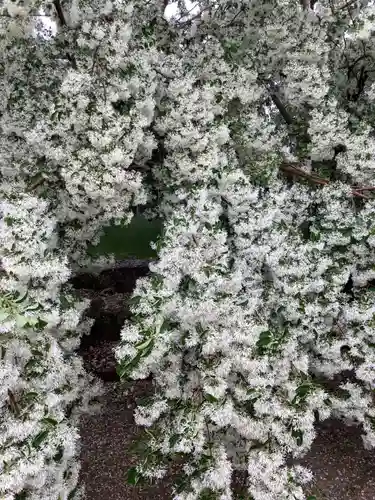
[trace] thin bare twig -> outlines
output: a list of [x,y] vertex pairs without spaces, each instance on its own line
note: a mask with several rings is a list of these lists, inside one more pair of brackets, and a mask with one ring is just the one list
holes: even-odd
[[351,7],[354,4],[358,3],[358,0],[350,0],[343,5],[338,7],[338,10],[343,10],[343,9]]
[[61,26],[65,26],[67,25],[60,1],[61,0],[54,0],[53,3],[56,10],[57,15]]
[[329,181],[328,179],[322,178],[314,174],[311,174],[296,166],[288,164],[283,164],[280,166],[280,170],[287,174],[294,176],[303,178],[307,179],[314,184],[319,185],[326,185],[330,182]]
[[[48,14],[28,14],[28,17],[34,18],[35,16],[36,18],[43,17],[47,17],[49,18],[52,17]],[[2,13],[1,15],[0,13],[0,17],[10,18],[13,19],[13,17],[12,16],[8,14]]]
[[[294,165],[287,164],[283,164],[280,166],[280,170],[288,175],[290,175],[306,179],[315,185],[327,185],[330,183],[329,179],[324,178],[319,176],[315,174],[311,174],[305,171],[299,167]],[[362,191],[375,191],[375,187],[370,187],[359,188],[353,185],[352,190],[352,195],[356,197],[369,200],[370,197],[362,193]]]

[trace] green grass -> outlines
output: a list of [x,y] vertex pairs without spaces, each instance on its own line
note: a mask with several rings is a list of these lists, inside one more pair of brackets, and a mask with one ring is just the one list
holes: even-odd
[[103,236],[97,246],[90,245],[88,249],[88,254],[93,257],[98,257],[104,255],[114,254],[117,259],[135,258],[142,259],[157,258],[156,252],[150,246],[151,242],[156,241],[162,232],[162,220],[149,220],[139,215],[133,217],[132,222],[128,225],[114,225],[105,227]]

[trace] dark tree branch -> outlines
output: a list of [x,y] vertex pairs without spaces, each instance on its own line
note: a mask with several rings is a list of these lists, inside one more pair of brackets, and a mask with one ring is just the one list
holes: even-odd
[[56,10],[57,15],[61,26],[65,26],[67,25],[60,1],[61,0],[54,0],[53,3]]
[[283,104],[280,99],[277,93],[272,90],[271,89],[270,94],[271,98],[284,120],[288,125],[293,125],[294,121],[292,117]]
[[[328,185],[330,181],[315,174],[311,174],[307,172],[300,168],[300,166],[291,164],[283,163],[279,168],[283,173],[290,177],[297,177],[308,180],[310,182],[315,185],[322,185],[320,186]],[[359,198],[366,199],[370,199],[370,197],[364,194],[363,195],[363,191],[371,191],[375,189],[375,188],[371,187],[367,187],[361,188],[356,186],[352,186],[352,196]]]
[[[53,0],[53,4],[55,8],[59,22],[61,27],[67,27],[67,25],[63,10],[61,5],[60,0]],[[74,56],[71,54],[67,52],[66,57],[71,64],[73,68],[73,69],[77,70],[77,64]]]

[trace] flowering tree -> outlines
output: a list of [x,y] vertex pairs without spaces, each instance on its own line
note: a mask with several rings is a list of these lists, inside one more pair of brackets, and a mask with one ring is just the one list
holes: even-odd
[[[372,394],[374,374],[373,291],[366,285],[374,278],[372,173],[372,40],[368,30],[373,7],[359,4],[301,4],[297,1],[237,2],[203,2],[193,19],[171,20],[179,35],[164,71],[165,92],[153,126],[163,149],[163,160],[152,171],[163,197],[159,207],[166,219],[164,236],[159,244],[159,262],[151,267],[152,277],[140,280],[134,294],[134,320],[123,328],[121,345],[117,351],[120,375],[143,379],[151,373],[155,384],[155,396],[136,410],[136,422],[147,427],[149,453],[130,478],[164,476],[170,457],[183,457],[183,481],[175,488],[175,499],[234,498],[231,483],[233,469],[246,469],[249,499],[305,499],[301,486],[310,479],[309,472],[289,462],[307,452],[315,436],[313,423],[333,415],[363,424],[365,446],[374,446]],[[350,370],[353,378],[332,390],[326,381]],[[350,278],[354,282],[351,296],[343,292]]]
[[[130,477],[163,477],[171,458],[183,459],[183,477],[174,494],[175,500],[235,499],[231,483],[234,470],[247,472],[247,497],[257,500],[302,499],[310,473],[294,463],[313,443],[315,420],[336,416],[363,424],[365,446],[374,446],[374,409],[372,404],[374,353],[374,293],[369,284],[375,278],[373,172],[374,41],[370,30],[375,8],[370,1],[198,0],[192,10],[179,0],[173,16],[166,19],[163,0],[96,2],[54,0],[51,6],[44,1],[4,2],[1,20],[1,217],[2,300],[1,341],[6,351],[0,365],[6,381],[2,399],[6,438],[0,456],[0,491],[10,499],[22,493],[28,498],[71,498],[76,494],[75,423],[68,406],[92,396],[80,363],[72,353],[88,324],[80,320],[85,305],[77,301],[66,283],[73,266],[85,264],[87,244],[97,243],[104,225],[130,221],[135,206],[164,218],[164,235],[156,244],[159,260],[151,266],[151,276],[140,280],[134,293],[133,320],[123,326],[121,343],[116,352],[120,376],[135,379],[153,375],[155,395],[135,412],[136,422],[148,428],[148,453]],[[22,389],[36,394],[47,414],[35,410],[26,430],[20,428]],[[52,378],[42,369],[28,376],[29,359],[48,370],[53,354],[60,360],[59,377]],[[38,437],[30,470],[26,469],[17,454]],[[48,35],[41,24],[41,14],[54,16],[58,33]],[[349,372],[352,378],[333,390],[327,380]],[[50,461],[62,441],[71,443],[62,453],[63,466]],[[51,471],[38,483],[33,479],[38,468]],[[73,385],[68,387],[62,382],[66,373]],[[70,467],[69,481],[60,472]]]

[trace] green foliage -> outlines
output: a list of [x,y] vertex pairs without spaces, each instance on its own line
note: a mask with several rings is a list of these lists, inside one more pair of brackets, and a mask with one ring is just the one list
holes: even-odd
[[137,485],[141,477],[139,473],[136,468],[137,467],[133,467],[129,469],[127,475],[127,480],[128,484],[133,485]]
[[314,391],[315,385],[309,382],[303,382],[296,390],[295,397],[293,398],[292,403],[295,406],[302,406],[306,400],[309,395]]
[[28,495],[27,491],[23,490],[22,492],[15,495],[15,500],[25,500],[27,499],[27,495]]
[[218,498],[218,493],[207,488],[200,493],[199,500],[217,500]]
[[147,259],[156,257],[156,252],[151,248],[150,244],[158,239],[162,232],[162,224],[161,220],[148,220],[142,216],[134,216],[130,224],[126,225],[116,225],[108,226],[104,229],[104,233],[97,247],[92,245],[88,247],[88,254],[93,257],[114,254],[116,258],[121,259],[132,258]]
[[37,313],[40,308],[40,304],[32,303],[28,300],[27,294],[21,295],[17,295],[8,293],[0,294],[0,322],[15,321],[16,325],[21,328],[37,326],[42,320]]
[[32,447],[38,449],[42,443],[47,437],[49,433],[49,429],[44,429],[43,431],[39,432],[32,442]]
[[293,430],[292,432],[292,436],[295,438],[296,442],[297,445],[300,446],[303,444],[303,431],[299,430]]
[[275,354],[279,349],[285,339],[287,335],[287,331],[280,331],[280,332],[268,330],[269,331],[263,331],[260,335],[256,345],[257,345],[258,353],[261,355],[271,354]]

